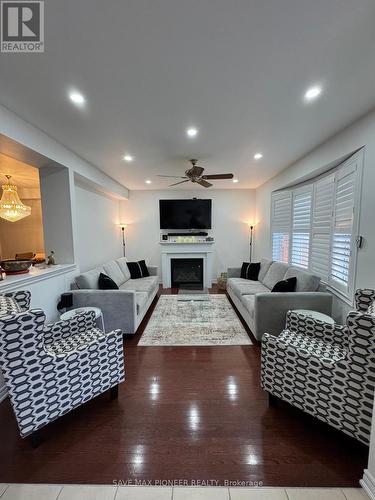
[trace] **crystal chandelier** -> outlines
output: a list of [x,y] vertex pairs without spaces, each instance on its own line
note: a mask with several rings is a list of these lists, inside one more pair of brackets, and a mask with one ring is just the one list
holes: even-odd
[[0,202],[0,217],[11,222],[15,222],[30,215],[31,213],[31,207],[24,205],[20,199],[18,194],[16,185],[10,183],[11,175],[6,175],[7,183],[2,185],[3,193]]

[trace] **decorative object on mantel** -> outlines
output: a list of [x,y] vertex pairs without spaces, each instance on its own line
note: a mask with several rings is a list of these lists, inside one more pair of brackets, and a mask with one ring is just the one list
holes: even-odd
[[14,275],[28,273],[30,268],[33,262],[29,259],[7,259],[0,262],[1,266],[7,275]]
[[16,185],[15,185],[10,182],[11,176],[6,174],[7,183],[2,185],[3,193],[0,202],[0,217],[6,220],[11,222],[15,222],[24,218],[31,214],[31,207],[24,205],[20,199],[18,194]]
[[56,262],[55,255],[54,251],[51,251],[50,255],[48,255],[47,260],[47,265],[49,266],[56,265]]
[[227,278],[227,272],[222,272],[218,278],[217,281],[218,288],[221,290],[226,290]]
[[127,228],[127,224],[125,223],[120,223],[118,224],[121,229],[122,233],[122,239],[123,253],[123,257],[126,257],[126,253],[125,236],[125,229]]

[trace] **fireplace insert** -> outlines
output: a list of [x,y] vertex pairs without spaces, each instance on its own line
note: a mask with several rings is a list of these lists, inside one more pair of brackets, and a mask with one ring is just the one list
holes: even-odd
[[180,258],[176,259],[171,259],[171,287],[176,288],[199,289],[203,289],[203,259],[199,258]]

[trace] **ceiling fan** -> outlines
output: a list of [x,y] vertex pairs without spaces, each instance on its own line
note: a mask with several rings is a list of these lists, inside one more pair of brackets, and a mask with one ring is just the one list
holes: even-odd
[[174,178],[185,179],[168,186],[170,187],[187,182],[191,182],[196,183],[206,188],[210,187],[214,184],[212,184],[206,180],[214,180],[233,179],[234,175],[231,173],[225,174],[221,174],[203,175],[204,168],[197,165],[198,159],[192,159],[190,160],[192,167],[185,171],[185,176],[176,176],[162,175],[158,175],[159,177]]

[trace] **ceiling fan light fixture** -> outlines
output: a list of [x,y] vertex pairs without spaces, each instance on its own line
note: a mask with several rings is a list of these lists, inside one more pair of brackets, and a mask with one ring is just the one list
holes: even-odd
[[15,222],[24,218],[31,214],[31,207],[24,205],[20,199],[18,194],[16,185],[15,185],[10,182],[11,176],[6,174],[7,183],[2,185],[3,193],[0,202],[0,217],[6,220],[11,222]]

